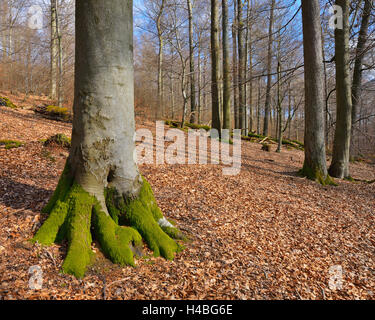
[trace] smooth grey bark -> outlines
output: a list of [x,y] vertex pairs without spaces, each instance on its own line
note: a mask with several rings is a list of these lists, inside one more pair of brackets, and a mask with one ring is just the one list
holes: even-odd
[[271,4],[270,13],[269,30],[268,43],[267,66],[267,82],[266,89],[265,110],[263,132],[263,136],[268,136],[269,132],[269,120],[270,114],[271,92],[271,86],[272,78],[271,74],[272,64],[272,56],[273,34],[274,13],[275,5],[275,0],[272,0]]
[[164,94],[163,71],[163,55],[164,43],[162,26],[161,25],[161,21],[164,9],[165,4],[165,0],[162,0],[161,4],[160,9],[156,18],[156,23],[158,38],[159,45],[158,58],[158,105],[155,114],[155,118],[158,119],[162,118],[164,115],[164,104],[163,106],[164,100]]
[[342,179],[350,176],[349,169],[350,146],[351,130],[352,102],[349,63],[349,20],[350,0],[336,0],[336,5],[342,6],[343,14],[343,29],[335,28],[335,51],[336,73],[336,124],[333,148],[333,155],[331,164],[329,170],[331,176]]
[[[183,50],[180,41],[179,31],[177,27],[177,26],[174,27],[176,40],[177,47],[176,45],[176,50],[180,59],[181,65],[181,72],[182,70],[180,84],[182,97],[183,99],[183,108],[181,124],[181,128],[183,128],[186,120],[186,116],[188,100],[189,98],[186,91],[186,61],[183,55]],[[176,11],[175,13],[174,11],[175,18],[174,16],[176,22],[177,20]]]
[[304,74],[305,82],[305,159],[302,174],[313,180],[318,179],[321,183],[325,183],[328,176],[326,162],[326,155],[324,135],[324,97],[323,64],[321,33],[320,10],[319,0],[302,0],[303,41],[304,47],[304,66],[305,70]]
[[219,93],[219,37],[218,33],[219,29],[219,19],[218,0],[211,0],[211,90],[212,112],[212,128],[217,129],[220,133],[221,127],[220,116]]
[[291,88],[291,83],[289,80],[288,87],[288,121],[287,125],[288,129],[288,138],[290,141],[291,137],[291,125],[293,117],[292,114],[292,101],[291,93],[292,95]]
[[232,53],[232,57],[233,79],[233,97],[234,119],[234,128],[238,128],[240,127],[239,122],[239,117],[238,94],[238,62],[237,53],[238,55],[237,48],[237,1],[235,0],[233,2],[233,14],[232,35],[233,49]]
[[246,55],[245,49],[244,34],[243,11],[243,5],[242,0],[237,0],[237,24],[238,28],[237,32],[238,40],[238,78],[239,100],[239,129],[246,130],[246,111],[245,80]]
[[197,60],[198,68],[198,97],[197,116],[197,120],[198,124],[201,124],[201,112],[203,103],[202,98],[202,72],[201,53],[201,41],[199,38],[198,45],[198,62]]
[[260,135],[261,129],[261,79],[259,76],[258,81],[258,93],[257,110],[257,134]]
[[191,105],[190,113],[191,111],[190,117],[190,121],[191,123],[195,123],[197,118],[196,101],[195,78],[195,74],[194,51],[194,41],[193,22],[193,18],[192,5],[191,0],[187,0],[188,13],[189,27],[189,50],[190,72],[190,107]]
[[63,93],[63,56],[62,37],[60,29],[60,26],[58,10],[58,0],[52,0],[53,2],[51,4],[53,8],[51,11],[51,15],[53,10],[54,21],[53,26],[51,20],[51,25],[54,29],[53,31],[54,41],[52,45],[54,46],[54,50],[51,50],[51,55],[55,54],[53,63],[57,63],[58,71],[54,70],[57,75],[57,102],[58,106],[62,107],[63,101],[64,100]]
[[372,0],[364,0],[365,4],[363,9],[362,18],[357,45],[355,62],[353,74],[352,91],[352,124],[353,126],[357,118],[358,108],[358,102],[360,98],[360,94],[362,82],[362,67],[365,47],[367,39],[368,30],[372,6]]
[[281,65],[280,60],[278,61],[277,74],[278,78],[277,79],[278,82],[277,87],[277,109],[278,123],[277,130],[278,146],[276,152],[280,153],[281,152],[283,136],[282,123],[282,110],[281,91],[281,83],[280,85],[281,79]]
[[[329,108],[328,89],[327,69],[325,62],[324,65],[324,84],[325,104],[325,140],[326,148],[330,147],[329,146]],[[326,61],[325,55],[324,42],[324,34],[322,29],[322,51],[323,61]]]
[[222,31],[223,61],[223,129],[231,129],[231,110],[230,101],[231,97],[230,92],[230,65],[229,61],[228,28],[228,4],[227,0],[222,0]]
[[[253,56],[251,39],[251,25],[248,21],[247,36],[247,47],[249,63],[249,78],[252,79],[253,73]],[[253,80],[250,80],[249,85],[249,124],[248,126],[249,132],[253,132],[253,126],[254,128],[253,119]],[[249,12],[249,7],[248,10]]]
[[109,1],[94,0],[86,1],[76,1],[76,45],[75,68],[75,88],[72,145],[68,159],[74,179],[85,190],[96,197],[102,204],[103,211],[106,207],[104,199],[104,189],[109,183],[125,196],[130,197],[137,195],[142,184],[141,177],[133,157],[135,147],[133,139],[135,130],[134,111],[133,30],[132,1],[113,0]]
[[57,98],[57,67],[58,63],[57,59],[58,51],[58,45],[57,40],[58,42],[57,29],[56,4],[55,0],[51,0],[51,43],[50,47],[51,53],[51,59],[50,61],[51,65],[50,82],[51,80],[50,96],[52,100],[56,100]]

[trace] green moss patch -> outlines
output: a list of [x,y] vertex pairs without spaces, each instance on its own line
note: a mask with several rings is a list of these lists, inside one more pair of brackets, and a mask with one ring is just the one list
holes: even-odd
[[[93,253],[91,249],[92,235],[98,240],[104,255],[116,264],[135,266],[134,255],[141,255],[142,238],[154,252],[154,256],[162,256],[168,259],[173,259],[176,252],[181,251],[184,247],[171,238],[184,239],[182,233],[173,225],[160,227],[158,222],[164,218],[156,202],[150,185],[145,179],[138,197],[125,199],[113,188],[105,189],[106,205],[109,215],[103,209],[95,197],[86,192],[81,186],[74,182],[70,174],[70,169],[67,163],[61,176],[57,187],[49,202],[43,210],[50,215],[37,232],[31,241],[46,245],[68,239],[68,251],[62,267],[62,272],[74,275],[78,278],[83,278],[88,266],[93,262]],[[127,224],[121,227],[120,223]]]
[[47,106],[37,106],[33,108],[33,111],[44,116],[45,118],[59,121],[70,122],[72,121],[72,115],[67,108],[56,106],[51,105]]
[[4,97],[0,97],[0,106],[8,107],[9,108],[15,109],[18,107],[12,102],[11,102],[9,98]]
[[18,148],[24,145],[24,143],[16,140],[0,140],[0,145],[4,145],[6,150],[7,149]]
[[312,169],[305,161],[302,169],[298,171],[298,175],[302,177],[306,177],[311,180],[315,181],[323,185],[328,185],[337,186],[337,185],[329,174],[328,173],[325,177],[321,169],[319,168]]
[[181,122],[173,120],[166,120],[164,123],[172,128],[177,128],[184,129],[184,131],[186,131],[190,128],[191,129],[200,130],[198,129],[203,129],[207,131],[208,131],[212,128],[211,127],[206,125],[202,125],[185,122],[183,128],[181,128]]
[[65,148],[70,148],[71,144],[71,139],[64,134],[57,134],[50,137],[46,140],[44,141],[43,145],[46,146],[59,146]]

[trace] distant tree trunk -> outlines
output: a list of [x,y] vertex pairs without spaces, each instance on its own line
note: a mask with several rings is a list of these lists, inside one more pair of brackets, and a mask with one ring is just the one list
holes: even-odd
[[51,5],[50,3],[51,11],[51,42],[50,49],[51,55],[50,60],[51,66],[50,81],[50,98],[53,100],[57,100],[57,87],[58,71],[57,67],[58,65],[58,44],[57,23],[57,19],[56,4],[55,0],[51,0]]
[[60,28],[61,28],[59,19],[58,8],[58,1],[54,0],[54,8],[55,14],[56,28],[57,44],[56,42],[57,48],[57,52],[58,74],[58,80],[57,85],[58,89],[57,94],[58,106],[62,107],[63,102],[64,98],[63,93],[63,53],[62,40],[62,36]]
[[291,83],[289,80],[288,87],[288,139],[291,140],[291,132],[292,118],[293,120],[292,113],[292,106],[291,87]]
[[[325,110],[325,140],[326,148],[328,148],[329,144],[329,107],[328,102],[329,104],[328,97],[328,90],[327,71],[326,65],[327,64],[323,63],[324,69],[324,82]],[[324,34],[322,29],[322,51],[323,61],[326,61],[325,57],[324,42]]]
[[361,87],[362,83],[362,67],[365,47],[367,39],[368,30],[372,6],[372,0],[365,0],[364,8],[363,9],[362,18],[357,45],[355,62],[353,74],[352,91],[352,133],[351,131],[352,139],[351,137],[352,152],[353,154],[354,134],[354,126],[357,119],[358,109],[358,102],[360,98]]
[[325,144],[324,135],[324,107],[323,66],[321,32],[320,13],[320,9],[319,0],[302,0],[303,39],[304,47],[305,83],[305,159],[301,174],[308,177],[309,179],[316,180],[323,184],[331,182],[327,173]]
[[211,0],[211,83],[212,117],[212,128],[216,129],[220,132],[221,128],[220,117],[219,92],[219,88],[218,84],[219,78],[219,38],[218,33],[219,27],[219,23],[218,0]]
[[244,36],[243,9],[243,5],[242,0],[237,0],[237,24],[238,28],[237,32],[238,42],[238,77],[239,99],[239,129],[242,129],[243,133],[246,128],[246,110],[245,81],[244,77],[245,73],[246,55],[245,49]]
[[161,119],[164,115],[164,107],[163,102],[164,98],[164,94],[163,71],[163,58],[164,42],[161,23],[162,16],[165,4],[165,0],[161,0],[161,5],[156,19],[156,23],[158,38],[159,45],[158,58],[158,103],[157,108],[155,114],[155,118],[157,119]]
[[201,54],[200,42],[199,40],[198,47],[198,101],[197,114],[197,118],[198,124],[201,124],[201,118],[202,100],[202,73]]
[[237,0],[233,0],[233,13],[232,36],[233,46],[232,57],[233,79],[233,97],[234,119],[235,117],[234,125],[235,129],[240,127],[239,122],[239,117],[238,94],[238,78],[237,45]]
[[336,5],[339,5],[343,10],[343,29],[335,28],[335,50],[336,72],[336,103],[337,103],[335,136],[334,138],[332,162],[329,171],[330,175],[337,178],[345,178],[350,176],[349,169],[350,146],[351,130],[352,102],[350,81],[349,58],[349,20],[350,0],[336,0]]
[[171,102],[171,118],[174,119],[175,115],[175,106],[174,89],[174,84],[172,76],[170,78],[170,86]]
[[268,44],[267,67],[267,81],[266,92],[265,109],[265,113],[263,131],[263,135],[266,136],[269,134],[269,119],[270,113],[271,91],[271,84],[272,78],[271,74],[272,66],[272,55],[273,33],[274,14],[275,4],[275,0],[272,0],[271,5],[270,14],[269,29]]
[[253,79],[252,81],[253,73],[253,56],[252,52],[251,35],[251,26],[252,25],[248,24],[248,34],[249,32],[247,44],[248,42],[248,47],[247,51],[249,52],[249,79],[250,77],[249,86],[249,131],[252,132],[254,128],[253,119],[253,104],[254,106],[253,99]]
[[196,113],[195,82],[195,75],[194,52],[194,43],[193,24],[193,20],[192,7],[191,0],[187,0],[188,11],[189,29],[189,49],[190,71],[190,101],[191,107],[190,112],[191,110],[190,121],[191,123],[195,123],[197,117]]
[[231,110],[230,101],[231,97],[230,92],[230,69],[229,56],[228,33],[228,5],[227,0],[222,0],[222,30],[223,36],[222,34],[223,52],[223,129],[231,129]]
[[277,131],[278,142],[278,146],[276,152],[280,153],[281,152],[283,136],[282,123],[282,110],[281,91],[281,65],[280,60],[278,61],[277,74],[278,78],[277,79],[278,82],[277,87],[277,106],[278,122]]
[[257,134],[260,135],[261,129],[260,123],[261,121],[261,79],[259,76],[258,81],[258,93],[257,110]]

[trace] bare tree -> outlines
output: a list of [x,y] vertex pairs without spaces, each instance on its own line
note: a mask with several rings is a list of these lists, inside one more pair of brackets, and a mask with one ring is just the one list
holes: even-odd
[[345,178],[350,176],[349,169],[350,145],[351,131],[352,101],[350,81],[349,58],[349,20],[350,0],[336,0],[336,4],[342,8],[343,12],[343,29],[337,28],[335,30],[335,51],[336,73],[336,101],[337,105],[335,134],[333,146],[333,152],[332,161],[329,170],[330,175],[337,178]]
[[[133,60],[133,26],[131,1],[115,0],[108,2],[97,0],[76,0],[76,53],[75,94],[72,145],[66,165],[57,187],[45,210],[50,215],[32,240],[47,245],[52,243],[58,238],[66,237],[69,242],[68,252],[62,267],[64,272],[69,273],[82,278],[91,259],[91,226],[106,256],[116,263],[134,265],[132,249],[141,244],[142,236],[155,254],[172,260],[179,247],[162,229],[166,221],[156,203],[150,185],[141,176],[133,158],[135,123],[134,119]],[[120,226],[121,221],[126,221],[129,226]]]
[[329,177],[327,173],[325,144],[324,135],[324,118],[323,73],[322,43],[321,38],[320,7],[319,0],[302,0],[303,41],[304,45],[305,91],[305,158],[303,168],[301,171],[302,175],[306,176],[310,179],[317,180],[321,183],[324,184],[329,182]]

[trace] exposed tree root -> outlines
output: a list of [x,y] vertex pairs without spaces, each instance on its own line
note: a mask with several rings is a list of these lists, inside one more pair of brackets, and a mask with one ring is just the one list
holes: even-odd
[[179,230],[166,220],[157,205],[151,187],[145,179],[141,191],[136,199],[126,199],[118,194],[115,188],[110,188],[105,191],[106,203],[109,214],[105,213],[96,198],[88,193],[69,177],[69,168],[66,167],[61,177],[58,185],[53,195],[43,211],[50,214],[48,218],[37,232],[32,241],[47,245],[67,239],[69,243],[68,251],[62,267],[62,272],[74,275],[79,278],[83,277],[93,257],[91,246],[92,239],[91,228],[93,229],[93,236],[98,240],[105,255],[113,262],[118,264],[135,266],[133,255],[141,252],[142,237],[156,256],[160,255],[168,259],[173,259],[176,252],[183,248],[174,239],[185,239]]

